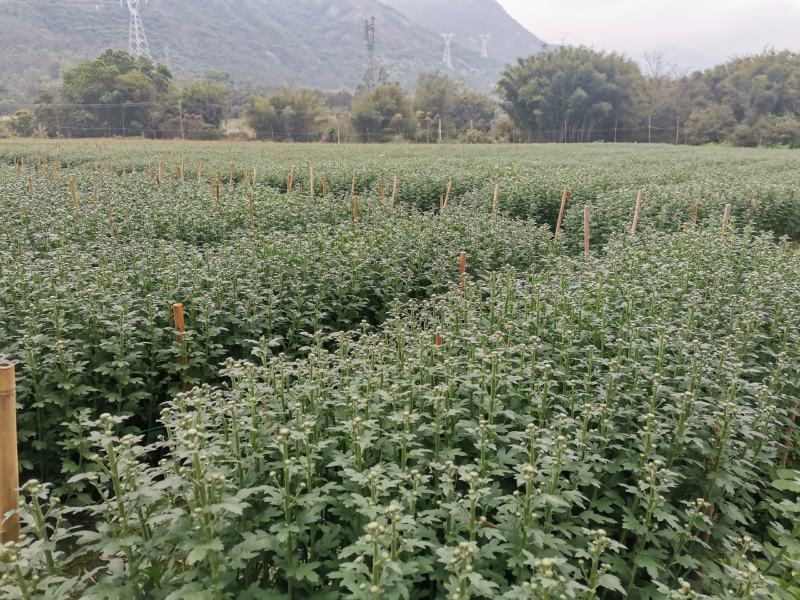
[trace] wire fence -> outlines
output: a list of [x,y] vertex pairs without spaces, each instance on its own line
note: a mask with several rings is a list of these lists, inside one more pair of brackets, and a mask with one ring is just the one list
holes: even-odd
[[[178,102],[152,101],[117,103],[15,103],[13,110],[52,111],[45,129],[32,127],[30,133],[65,139],[93,137],[111,137],[163,139],[208,140],[227,138],[282,142],[381,143],[396,141],[429,144],[467,140],[518,143],[661,143],[678,144],[685,143],[680,120],[676,119],[674,126],[650,125],[604,128],[566,126],[556,129],[522,129],[518,127],[497,129],[494,122],[484,128],[464,129],[454,133],[451,128],[444,128],[441,133],[422,126],[413,133],[392,131],[370,132],[353,132],[346,117],[341,115],[325,115],[313,121],[306,130],[288,130],[284,127],[261,130],[245,127],[229,127],[223,115],[231,111],[230,105],[202,101],[182,100]],[[83,110],[104,113],[103,124],[84,125],[70,122],[69,110]],[[131,112],[141,108],[162,109],[161,119],[157,122],[146,117],[144,123],[135,121]],[[219,126],[196,119],[213,113],[220,122]],[[479,135],[468,136],[470,131]]]

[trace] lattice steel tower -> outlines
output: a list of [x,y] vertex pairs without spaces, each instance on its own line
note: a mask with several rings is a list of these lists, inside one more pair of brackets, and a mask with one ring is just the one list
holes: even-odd
[[441,35],[444,42],[444,49],[442,62],[450,69],[454,68],[453,67],[451,49],[451,42],[454,37],[454,33],[445,33]]
[[480,34],[479,36],[481,43],[481,56],[484,58],[488,58],[489,55],[488,50],[488,42],[492,35],[487,33],[488,34]]
[[368,57],[367,70],[365,76],[365,84],[368,89],[373,89],[376,79],[375,43],[375,18],[373,17],[365,21],[364,39]]
[[[128,9],[130,14],[129,37],[129,44],[128,51],[132,56],[139,57],[143,56],[152,59],[141,17],[139,11],[141,0],[126,0]],[[123,0],[120,0],[120,5],[124,7]]]

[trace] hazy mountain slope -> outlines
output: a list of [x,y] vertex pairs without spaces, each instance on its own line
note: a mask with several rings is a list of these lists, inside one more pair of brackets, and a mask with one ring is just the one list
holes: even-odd
[[[419,26],[391,7],[373,0],[152,0],[142,8],[142,17],[154,58],[170,65],[177,75],[199,75],[211,69],[226,71],[236,79],[272,86],[291,84],[330,89],[352,88],[361,82],[366,61],[363,38],[364,19],[376,16],[378,58],[392,79],[411,87],[419,73],[441,68],[442,43],[438,33]],[[0,92],[11,90],[35,91],[42,83],[55,81],[64,67],[111,47],[127,48],[128,12],[115,0],[0,0],[0,13],[4,31],[0,39]],[[489,89],[500,73],[500,61],[482,59],[478,52],[458,51],[454,57],[454,77],[462,78],[481,89]]]
[[392,6],[418,24],[440,33],[455,33],[454,42],[463,47],[480,53],[481,47],[480,34],[489,33],[491,37],[489,44],[489,57],[504,63],[514,62],[518,58],[528,56],[541,50],[544,43],[510,16],[496,0],[381,0],[386,4]]

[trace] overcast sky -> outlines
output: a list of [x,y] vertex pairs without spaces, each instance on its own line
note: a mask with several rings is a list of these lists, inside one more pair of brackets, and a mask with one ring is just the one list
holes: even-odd
[[724,61],[729,57],[756,52],[767,46],[800,51],[800,0],[499,0],[509,13],[545,42],[554,44],[565,43],[621,52],[639,61],[645,52],[661,52],[669,62],[676,63],[682,71],[705,68]]

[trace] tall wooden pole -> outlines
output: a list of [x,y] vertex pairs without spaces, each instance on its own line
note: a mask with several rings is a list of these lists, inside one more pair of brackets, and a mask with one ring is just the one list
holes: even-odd
[[20,528],[19,517],[15,515],[5,520],[5,513],[18,509],[19,469],[17,447],[16,407],[15,366],[9,362],[0,362],[0,544],[19,540]]
[[498,211],[498,206],[500,191],[500,186],[498,182],[495,187],[492,203],[492,216],[496,218]]
[[640,214],[641,207],[643,196],[643,190],[640,189],[638,192],[636,202],[631,230],[631,235],[636,235],[637,231]]
[[560,232],[563,221],[563,219],[568,202],[571,196],[571,190],[569,187],[565,187],[562,193],[561,203],[556,225],[555,233],[557,236]]
[[723,231],[727,229],[729,225],[732,205],[727,203],[724,208],[723,218],[722,223],[722,227]]

